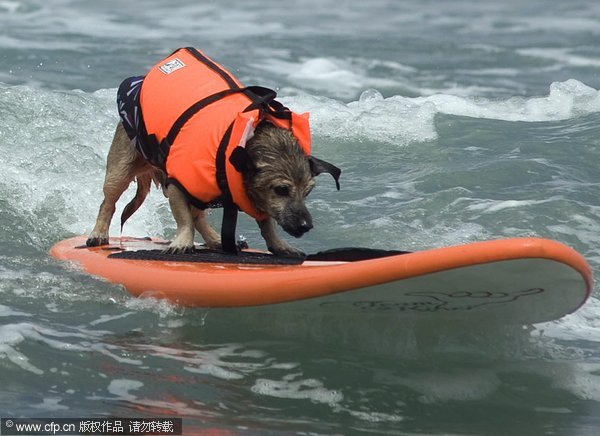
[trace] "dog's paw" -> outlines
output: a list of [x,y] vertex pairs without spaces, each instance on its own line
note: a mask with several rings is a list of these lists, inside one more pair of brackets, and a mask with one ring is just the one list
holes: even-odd
[[269,251],[274,254],[280,256],[302,258],[306,257],[305,253],[291,246],[287,245],[281,245],[283,246],[272,247],[268,247]]
[[208,242],[206,241],[205,240],[205,245],[208,249],[215,250],[221,250],[222,248],[222,244],[220,239],[216,240],[212,240]]
[[163,254],[189,254],[194,253],[195,249],[194,245],[190,246],[183,246],[175,245],[171,244],[171,245],[164,250],[163,249]]
[[109,243],[109,238],[107,237],[91,236],[86,240],[86,246],[90,247],[94,247],[104,245],[108,245]]

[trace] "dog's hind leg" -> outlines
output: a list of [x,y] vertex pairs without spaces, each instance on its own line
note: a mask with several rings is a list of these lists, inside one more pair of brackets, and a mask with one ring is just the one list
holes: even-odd
[[109,244],[109,229],[111,220],[116,208],[116,204],[122,194],[127,188],[133,179],[135,175],[134,171],[136,164],[141,158],[135,150],[120,123],[119,122],[107,159],[106,172],[103,189],[104,197],[97,218],[96,223],[86,242],[86,246],[95,246]]
[[196,216],[194,220],[196,228],[201,235],[207,247],[211,249],[220,249],[222,245],[221,244],[221,239],[219,234],[211,225],[207,220],[205,211],[193,208],[193,211]]
[[170,206],[177,225],[176,236],[165,251],[168,253],[182,253],[194,251],[194,220],[190,206],[184,194],[174,185],[170,184],[166,189],[166,191]]
[[109,227],[116,208],[116,203],[122,194],[127,188],[132,180],[121,181],[118,183],[113,182],[105,183],[104,188],[104,199],[101,204],[96,223],[86,242],[86,246],[95,246],[104,245],[109,243]]

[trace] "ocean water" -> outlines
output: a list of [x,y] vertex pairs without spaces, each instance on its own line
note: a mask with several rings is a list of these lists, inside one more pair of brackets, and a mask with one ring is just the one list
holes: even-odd
[[[49,258],[48,250],[57,240],[91,231],[100,200],[105,158],[118,117],[115,102],[116,88],[124,77],[143,73],[156,61],[180,46],[196,46],[234,72],[245,83],[272,87],[292,110],[311,112],[315,154],[343,168],[340,193],[324,175],[308,201],[316,228],[294,243],[306,252],[351,245],[392,249],[417,250],[502,237],[539,236],[562,241],[584,255],[597,275],[600,270],[600,6],[597,1],[392,1],[181,1],[0,0],[0,339],[0,417],[183,417],[184,434],[600,435],[600,305],[597,286],[584,308],[558,321],[524,327],[424,325],[407,327],[401,319],[380,324],[358,319],[343,323],[243,319],[131,297],[123,290]],[[157,189],[125,227],[126,235],[173,237],[175,228],[165,200]],[[241,218],[239,228],[253,246],[261,247],[261,238],[251,219]],[[120,233],[116,221],[111,234]]]

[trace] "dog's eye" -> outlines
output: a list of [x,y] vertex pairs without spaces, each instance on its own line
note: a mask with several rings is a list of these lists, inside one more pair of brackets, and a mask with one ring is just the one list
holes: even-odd
[[279,185],[274,187],[273,186],[274,193],[280,196],[289,196],[289,187],[284,185]]

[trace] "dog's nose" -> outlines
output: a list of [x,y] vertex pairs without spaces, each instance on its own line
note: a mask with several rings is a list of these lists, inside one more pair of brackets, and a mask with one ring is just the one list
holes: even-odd
[[299,226],[299,230],[303,233],[305,233],[312,229],[313,228],[313,224],[310,222],[306,220],[302,220]]

